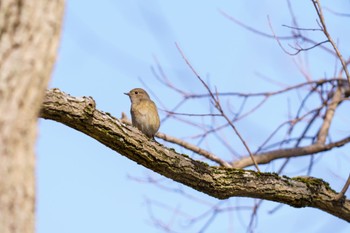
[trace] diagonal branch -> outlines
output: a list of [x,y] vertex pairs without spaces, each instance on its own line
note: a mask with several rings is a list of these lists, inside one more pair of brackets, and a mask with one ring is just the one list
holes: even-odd
[[318,136],[317,142],[321,144],[323,144],[326,142],[326,138],[328,137],[330,127],[335,113],[336,109],[338,106],[342,101],[343,94],[341,89],[339,86],[333,94],[333,96],[331,102],[328,107],[321,127],[319,131]]
[[156,136],[164,140],[169,142],[174,143],[183,147],[200,155],[202,155],[208,159],[213,161],[216,162],[222,166],[227,168],[231,168],[232,166],[227,162],[221,159],[212,153],[201,148],[192,144],[169,135],[163,134],[165,133],[158,132]]
[[289,178],[285,176],[281,177],[272,173],[260,173],[238,169],[209,166],[205,163],[194,160],[162,145],[150,140],[134,127],[125,125],[119,120],[96,109],[94,100],[90,97],[74,98],[56,89],[47,91],[40,115],[43,119],[50,119],[62,123],[83,133],[95,139],[120,154],[162,175],[214,197],[221,199],[238,196],[265,199],[290,205],[296,207],[312,207],[325,211],[346,221],[350,222],[350,200],[346,199],[341,202],[334,201],[337,193],[331,189],[327,183],[319,179],[308,177]]

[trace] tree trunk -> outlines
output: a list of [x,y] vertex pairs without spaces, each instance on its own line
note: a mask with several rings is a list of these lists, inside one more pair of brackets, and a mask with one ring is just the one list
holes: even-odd
[[34,233],[35,195],[35,172],[34,168],[35,160],[34,154],[38,113],[44,96],[56,56],[60,33],[64,5],[62,0],[37,0],[33,1],[17,0],[1,0],[0,6],[0,113],[0,233]]

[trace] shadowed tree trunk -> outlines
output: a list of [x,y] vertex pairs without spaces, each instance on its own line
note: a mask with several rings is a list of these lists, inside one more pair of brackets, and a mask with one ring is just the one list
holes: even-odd
[[0,6],[0,126],[0,233],[34,233],[35,195],[35,172],[34,168],[35,162],[34,150],[36,138],[37,117],[54,64],[60,35],[64,4],[63,0],[38,0],[34,1],[14,0],[2,0]]

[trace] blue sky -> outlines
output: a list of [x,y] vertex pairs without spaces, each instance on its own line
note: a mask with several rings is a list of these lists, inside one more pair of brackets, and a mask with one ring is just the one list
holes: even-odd
[[[175,46],[176,41],[199,74],[221,92],[229,91],[252,92],[277,90],[282,88],[261,78],[261,74],[283,84],[290,85],[305,81],[294,63],[299,59],[307,59],[307,69],[314,79],[333,76],[336,59],[320,49],[311,50],[307,56],[291,57],[284,53],[275,40],[259,36],[236,25],[222,15],[220,10],[266,33],[271,33],[267,17],[268,15],[277,35],[289,35],[290,31],[281,24],[292,25],[286,1],[172,1],[142,0],[126,1],[117,0],[87,1],[67,1],[60,51],[50,86],[59,88],[73,96],[93,96],[99,109],[120,118],[121,112],[129,113],[130,101],[123,93],[135,87],[144,87],[142,81],[152,90],[152,97],[160,108],[172,108],[181,100],[180,96],[157,81],[151,69],[158,61],[173,84],[188,92],[205,93],[204,89],[187,66]],[[155,226],[152,217],[159,219],[176,232],[198,232],[205,224],[205,219],[190,225],[188,221],[205,212],[220,201],[170,181],[138,165],[83,134],[58,123],[40,119],[37,149],[37,233],[114,232],[165,232]],[[264,201],[260,209],[256,232],[349,232],[350,228],[347,223],[323,212],[309,208],[299,209],[284,206],[272,215],[267,213],[279,204]],[[286,105],[290,100],[291,108],[295,110],[299,99],[271,100],[265,108],[238,124],[238,128],[252,148],[262,142],[279,120],[287,115]],[[336,190],[340,190],[348,174],[349,155],[347,146],[334,152],[321,155],[311,175],[323,178]],[[251,211],[220,213],[205,232],[243,232],[250,219]],[[340,41],[340,48],[346,58],[350,55],[345,43],[350,40],[349,30],[344,30],[349,23],[349,18],[341,18],[325,12],[331,34]],[[299,25],[306,28],[314,28],[316,16],[311,1],[292,1]],[[183,139],[196,134],[198,130],[188,127],[172,118],[162,125],[160,131]],[[209,104],[206,100],[190,100],[178,112],[200,113],[207,112]],[[229,160],[233,158],[214,139],[202,146]],[[308,164],[309,158],[301,158],[288,168],[286,176],[305,175],[297,172]],[[252,206],[254,200],[246,198],[231,198],[219,206]],[[332,2],[332,9],[341,12],[349,7],[349,1]],[[244,155],[244,149],[230,131],[226,131],[236,150]],[[348,135],[349,131],[341,124],[333,126],[340,137]],[[189,199],[178,193],[165,190],[163,186],[176,190],[180,189],[199,200]],[[319,41],[325,40],[321,32],[307,32],[309,36]],[[345,105],[340,123],[349,123],[345,114],[349,106]],[[233,111],[237,111],[238,104],[235,99],[231,104]],[[265,167],[265,171],[275,171],[278,165]],[[158,185],[143,181],[151,178],[157,180]],[[283,41],[284,46],[290,50],[288,42]],[[161,118],[166,115],[160,111]]]

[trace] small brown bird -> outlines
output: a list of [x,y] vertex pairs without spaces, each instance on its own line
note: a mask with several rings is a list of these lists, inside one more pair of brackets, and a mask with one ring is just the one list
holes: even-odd
[[154,139],[154,136],[158,130],[160,126],[160,122],[158,113],[157,108],[154,102],[150,98],[147,92],[141,88],[135,88],[129,92],[124,94],[129,96],[131,103],[131,107],[130,111],[132,120],[132,124],[144,133],[147,137]]

